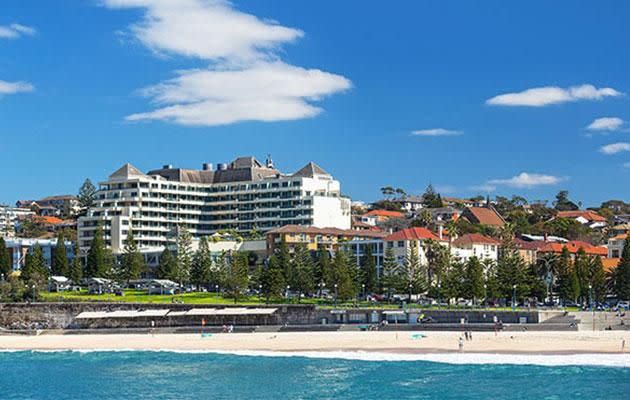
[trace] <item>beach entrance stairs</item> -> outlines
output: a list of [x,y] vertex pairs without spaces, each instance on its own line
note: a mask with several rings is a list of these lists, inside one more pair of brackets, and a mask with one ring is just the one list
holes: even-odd
[[[539,324],[538,323],[538,329],[543,330],[576,331],[577,332],[580,322],[579,316],[574,315],[577,313],[556,313],[556,314],[546,319]],[[530,329],[534,328],[534,326],[529,326]]]
[[581,331],[598,331],[610,329],[613,330],[630,330],[630,313],[627,313],[620,315],[614,312],[596,312],[583,311],[579,312],[572,312],[568,314],[574,316],[579,321],[578,328]]

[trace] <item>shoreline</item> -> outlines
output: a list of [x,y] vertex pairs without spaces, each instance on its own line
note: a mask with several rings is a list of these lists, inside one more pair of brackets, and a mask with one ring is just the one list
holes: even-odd
[[463,351],[458,350],[461,332],[427,331],[343,332],[332,332],[239,333],[201,334],[75,334],[42,334],[34,336],[0,336],[0,350],[9,351],[29,350],[42,351],[86,350],[90,351],[143,350],[151,351],[168,350],[174,351],[275,352],[299,353],[312,352],[363,352],[411,355],[426,354],[472,354],[537,355],[630,354],[630,332],[502,332],[497,335],[491,332],[473,332],[471,341],[463,340]]

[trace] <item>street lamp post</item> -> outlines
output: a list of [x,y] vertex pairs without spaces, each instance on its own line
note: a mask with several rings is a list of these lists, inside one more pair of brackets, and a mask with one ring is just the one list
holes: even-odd
[[258,285],[259,291],[258,295],[259,299],[259,303],[263,302],[262,301],[262,285],[260,284]]
[[365,284],[360,285],[362,286],[362,299],[366,299]]
[[592,326],[594,332],[595,330],[595,311],[593,306],[592,293],[592,284],[589,284],[589,306],[590,310],[592,313]]
[[439,283],[437,284],[438,292],[438,308],[440,307],[441,303],[441,283]]
[[338,284],[335,283],[334,286],[335,291],[334,302],[334,308],[338,307],[337,306],[338,289]]
[[286,298],[288,302],[290,302],[289,291],[290,289],[290,285],[287,285],[286,288]]
[[512,311],[515,311],[516,305],[516,289],[517,285],[515,283],[513,286],[512,307]]
[[411,304],[412,300],[412,287],[413,287],[411,283],[408,286],[409,291],[409,295],[408,304]]

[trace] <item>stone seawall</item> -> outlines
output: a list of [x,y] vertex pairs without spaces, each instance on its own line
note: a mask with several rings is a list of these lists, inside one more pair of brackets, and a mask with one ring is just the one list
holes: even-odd
[[[235,325],[244,326],[287,325],[293,326],[306,325],[349,324],[372,324],[387,320],[391,323],[410,324],[418,324],[424,319],[436,324],[460,324],[462,320],[470,324],[492,324],[495,319],[506,324],[516,324],[520,323],[535,324],[549,317],[545,315],[541,320],[537,311],[447,310],[433,310],[411,309],[405,311],[398,309],[385,310],[381,309],[333,309],[317,308],[312,305],[267,305],[251,306],[247,308],[276,308],[275,313],[268,315],[215,315],[199,316],[183,315],[183,312],[196,308],[245,308],[241,306],[223,305],[219,306],[180,304],[98,303],[16,303],[0,304],[0,328],[9,329],[22,329],[143,328],[150,327],[152,322],[158,327],[199,326],[203,319],[207,326]],[[165,316],[122,318],[98,318],[76,319],[79,314],[87,312],[137,311],[140,310],[170,310]]]

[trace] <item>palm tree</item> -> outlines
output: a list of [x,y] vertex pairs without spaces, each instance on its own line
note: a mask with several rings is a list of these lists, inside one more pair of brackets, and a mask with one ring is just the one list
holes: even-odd
[[445,228],[447,229],[449,237],[449,254],[451,251],[453,238],[458,236],[459,232],[459,228],[456,220],[450,220],[445,224]]

